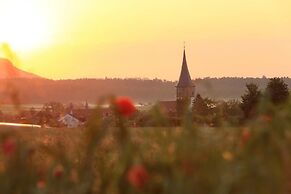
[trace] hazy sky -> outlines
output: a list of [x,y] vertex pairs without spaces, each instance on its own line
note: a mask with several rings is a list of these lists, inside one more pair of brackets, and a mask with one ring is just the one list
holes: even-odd
[[174,80],[178,79],[182,60],[183,42],[186,41],[187,59],[192,78],[203,77],[242,76],[291,76],[291,0],[285,0],[81,0],[0,0],[0,41],[8,42],[18,55],[21,62],[20,67],[45,77],[57,79],[89,77],[93,78],[116,77],[139,77],[158,78]]

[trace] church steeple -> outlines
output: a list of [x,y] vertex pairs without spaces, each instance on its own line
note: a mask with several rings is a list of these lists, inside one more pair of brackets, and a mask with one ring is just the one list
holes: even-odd
[[185,46],[184,45],[183,57],[182,66],[180,75],[178,83],[176,87],[177,89],[177,100],[190,99],[195,96],[194,95],[195,91],[195,87],[191,79],[191,77],[188,68],[186,56]]
[[178,81],[177,87],[190,87],[188,86],[192,87],[193,84],[192,83],[191,77],[189,72],[187,63],[185,47],[184,46],[183,59],[182,66],[180,75],[179,82]]

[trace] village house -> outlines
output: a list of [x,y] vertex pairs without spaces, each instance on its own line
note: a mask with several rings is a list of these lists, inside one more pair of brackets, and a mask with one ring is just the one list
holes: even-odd
[[60,122],[66,126],[68,128],[75,128],[80,127],[83,123],[76,118],[71,114],[67,114],[65,115],[59,119],[59,123]]

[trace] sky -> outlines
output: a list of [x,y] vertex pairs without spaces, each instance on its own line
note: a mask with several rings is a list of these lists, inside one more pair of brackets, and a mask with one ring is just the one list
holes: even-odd
[[[171,80],[178,80],[182,61],[183,44],[185,40],[188,65],[192,78],[233,76],[244,77],[258,77],[291,76],[291,0],[138,0],[15,0],[0,0],[0,42],[9,44],[17,55],[19,68],[35,73],[44,77],[56,79],[95,78],[113,77],[128,78],[157,78]],[[0,56],[5,57],[5,52],[1,51]]]

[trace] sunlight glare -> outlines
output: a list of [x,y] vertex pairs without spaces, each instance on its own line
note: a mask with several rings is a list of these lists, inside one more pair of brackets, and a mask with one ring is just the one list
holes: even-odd
[[47,16],[41,9],[33,0],[27,1],[14,0],[4,3],[0,2],[0,24],[1,28],[0,33],[0,43],[9,43],[15,50],[19,51],[28,52],[39,47],[40,47],[49,42],[50,36],[50,32],[49,20]]

